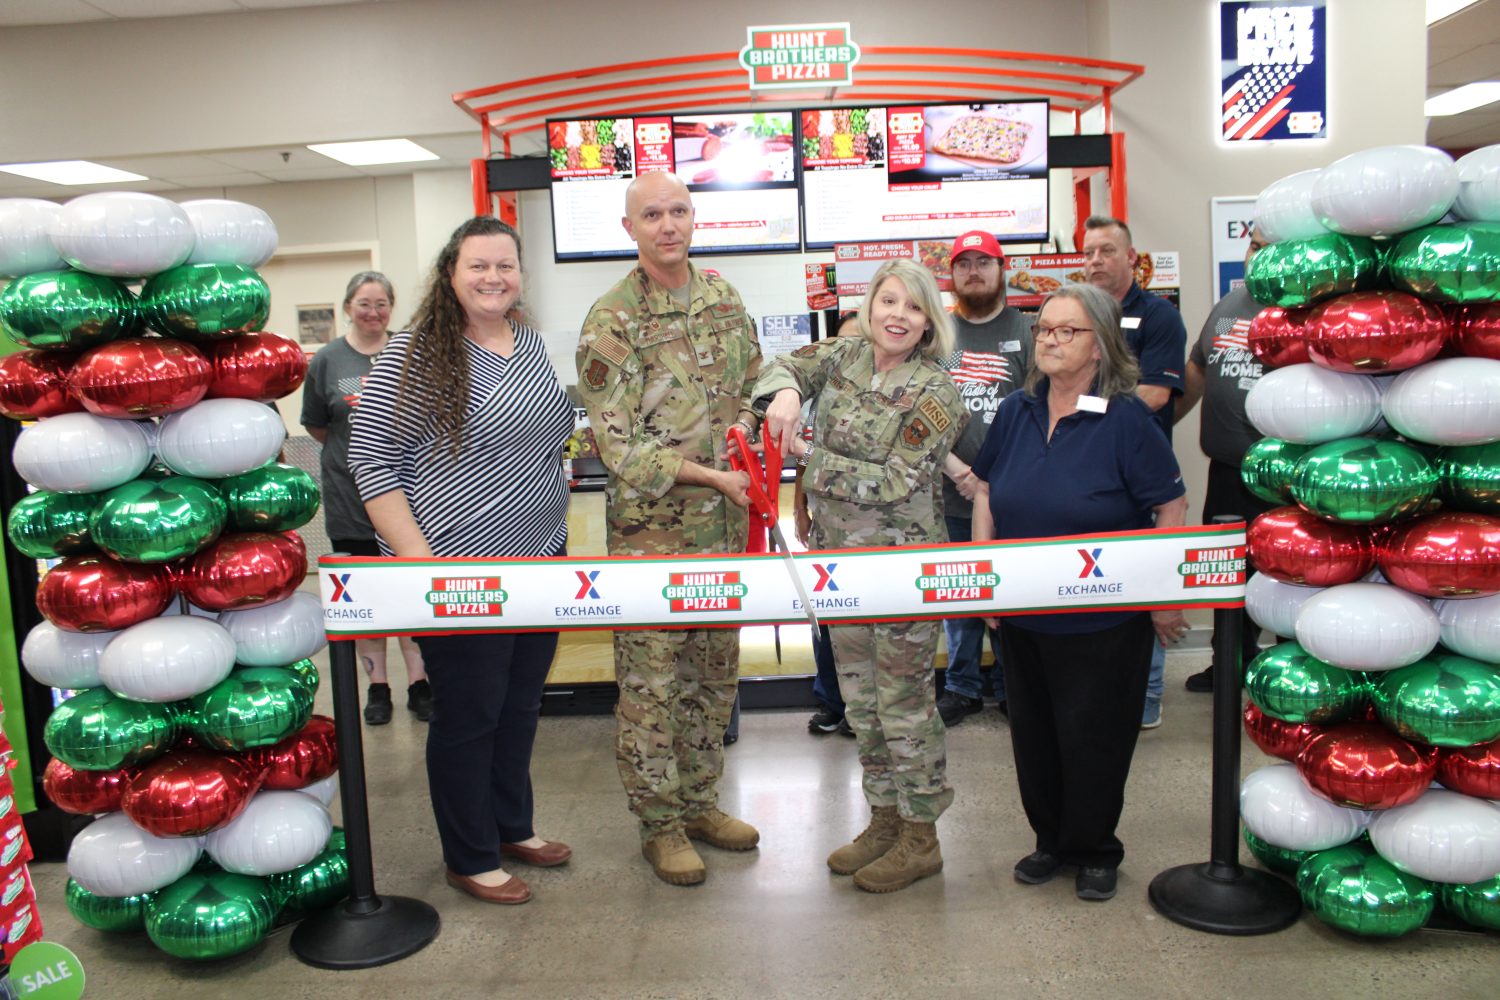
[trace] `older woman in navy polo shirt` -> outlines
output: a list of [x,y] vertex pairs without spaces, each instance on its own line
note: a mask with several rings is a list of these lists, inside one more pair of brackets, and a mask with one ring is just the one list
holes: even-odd
[[[987,495],[974,499],[974,540],[1038,538],[1184,524],[1185,489],[1170,445],[1149,409],[1133,394],[1140,370],[1121,334],[1119,303],[1093,286],[1067,286],[1045,299],[1034,327],[1035,359],[1023,390],[1004,399],[972,468]],[[1015,878],[1031,885],[1048,881],[1065,865],[1075,865],[1078,898],[1104,901],[1116,893],[1116,872],[1125,852],[1116,832],[1146,692],[1154,636],[1175,643],[1188,628],[1180,611],[1161,612],[1084,612],[1006,617],[999,625],[1013,746],[1022,804],[1036,836],[1036,850],[1015,865]],[[1107,545],[1098,570],[1111,574]]]

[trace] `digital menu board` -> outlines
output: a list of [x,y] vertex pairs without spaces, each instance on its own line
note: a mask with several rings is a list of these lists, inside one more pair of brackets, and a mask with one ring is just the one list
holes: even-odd
[[637,249],[621,224],[627,187],[637,175],[657,170],[675,171],[690,188],[695,210],[692,255],[798,251],[800,247],[793,111],[550,121],[547,125],[555,256],[558,261],[633,258]]
[[831,248],[836,243],[922,239],[951,239],[974,228],[991,232],[1002,242],[1037,242],[1048,237],[1048,104],[1044,100],[1007,103],[845,108],[802,111],[800,136],[805,244],[808,250]]

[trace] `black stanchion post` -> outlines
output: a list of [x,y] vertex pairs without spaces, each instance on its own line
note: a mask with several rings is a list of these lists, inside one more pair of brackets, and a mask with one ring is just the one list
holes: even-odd
[[313,966],[335,969],[363,969],[397,961],[420,950],[437,936],[439,925],[438,912],[425,901],[399,896],[379,896],[375,892],[354,646],[352,639],[330,642],[330,671],[332,677],[342,810],[351,880],[351,894],[346,901],[305,918],[292,934],[290,946],[299,959]]
[[[1226,935],[1252,935],[1278,931],[1296,922],[1302,908],[1296,889],[1275,876],[1239,865],[1239,778],[1241,741],[1242,629],[1241,608],[1219,608],[1214,614],[1213,679],[1214,700],[1210,861],[1180,866],[1163,871],[1151,881],[1147,895],[1155,908],[1167,918],[1190,928]],[[1217,517],[1215,523],[1235,523],[1237,518]]]

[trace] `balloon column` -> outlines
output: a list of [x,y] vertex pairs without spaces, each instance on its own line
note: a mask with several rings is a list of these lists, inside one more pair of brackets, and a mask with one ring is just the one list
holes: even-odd
[[1263,235],[1275,242],[1251,261],[1245,284],[1264,310],[1251,325],[1251,348],[1268,369],[1247,398],[1247,414],[1264,437],[1247,454],[1242,473],[1248,490],[1283,506],[1257,518],[1248,530],[1250,558],[1260,573],[1247,589],[1247,609],[1259,624],[1292,639],[1264,652],[1247,667],[1245,729],[1262,750],[1285,761],[1253,772],[1242,785],[1241,812],[1250,851],[1268,867],[1294,875],[1305,905],[1325,923],[1361,936],[1398,936],[1425,925],[1439,904],[1475,927],[1500,930],[1500,346],[1500,146],[1479,150],[1456,162],[1435,148],[1401,146],[1370,149],[1271,184],[1257,200]]
[[46,722],[45,793],[64,811],[97,816],[69,848],[67,904],[77,920],[104,931],[145,931],[164,952],[190,959],[220,958],[253,947],[277,920],[333,903],[347,892],[347,865],[328,812],[337,764],[331,719],[310,714],[319,678],[308,658],[325,644],[318,599],[295,593],[307,570],[306,550],[294,531],[317,511],[320,493],[310,475],[275,461],[286,431],[270,401],[297,388],[307,365],[299,345],[263,330],[270,293],[255,269],[276,249],[275,227],[264,211],[228,200],[175,204],[155,195],[110,192],[44,208],[0,201],[0,276],[14,278],[0,294],[0,329],[29,350],[0,361],[0,408],[11,418],[40,421],[22,430],[12,457],[18,472],[38,490],[13,508],[6,529],[24,554],[57,562],[43,576],[36,601],[47,620],[25,638],[22,661],[36,681],[71,692]]

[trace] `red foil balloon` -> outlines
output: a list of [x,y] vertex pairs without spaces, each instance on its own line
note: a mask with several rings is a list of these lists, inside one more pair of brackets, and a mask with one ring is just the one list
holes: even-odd
[[1482,798],[1500,800],[1500,740],[1469,747],[1441,750],[1439,758],[1437,780],[1449,789]]
[[70,389],[89,411],[101,416],[124,419],[137,419],[163,415],[187,408],[204,398],[212,371],[208,361],[197,348],[179,341],[162,338],[132,338],[104,344],[84,354],[74,366],[69,376]]
[[1253,702],[1247,701],[1243,714],[1245,731],[1253,743],[1264,753],[1288,761],[1295,761],[1298,752],[1305,741],[1312,736],[1323,731],[1326,727],[1318,725],[1291,723],[1266,714]]
[[288,395],[303,383],[310,362],[300,345],[284,337],[268,332],[255,332],[207,343],[203,348],[214,370],[207,394],[211,398],[221,397],[244,398],[266,402]]
[[1488,596],[1500,592],[1500,517],[1466,512],[1441,512],[1404,524],[1385,538],[1379,546],[1378,559],[1381,572],[1392,584],[1414,593],[1433,598],[1462,598]]
[[168,572],[160,566],[123,563],[99,554],[71,556],[56,565],[42,577],[36,596],[36,606],[46,618],[61,629],[76,632],[116,631],[160,615],[168,606],[174,593]]
[[72,814],[91,815],[118,811],[121,807],[121,797],[125,783],[133,772],[130,768],[102,771],[76,769],[54,757],[46,766],[43,777],[43,788],[46,795],[59,809]]
[[243,533],[223,535],[213,544],[197,553],[177,575],[180,589],[190,602],[206,610],[219,611],[273,603],[290,597],[305,576],[307,568],[305,545],[292,533]]
[[300,731],[272,746],[259,751],[262,763],[267,767],[263,788],[293,790],[302,789],[335,773],[338,767],[338,757],[333,718],[315,714]]
[[79,412],[84,408],[68,391],[67,374],[76,359],[76,355],[63,351],[29,349],[0,358],[0,414],[18,420],[39,419],[71,412]]
[[226,824],[241,812],[262,783],[263,769],[247,755],[226,755],[203,750],[175,750],[141,767],[127,782],[121,801],[122,809],[137,826],[159,837],[185,837],[201,835]]
[[1367,530],[1355,525],[1324,521],[1298,507],[1288,506],[1274,509],[1256,517],[1246,532],[1250,558],[1256,569],[1280,581],[1299,585],[1324,587],[1357,581],[1375,565],[1375,553]]
[[1305,339],[1306,325],[1313,309],[1307,308],[1287,309],[1277,306],[1271,306],[1264,309],[1252,320],[1248,335],[1250,351],[1268,368],[1278,368],[1310,361]]
[[1452,342],[1459,353],[1467,356],[1488,358],[1500,360],[1500,302],[1464,306],[1459,314]]
[[1297,755],[1296,766],[1305,782],[1318,794],[1340,805],[1362,809],[1387,809],[1413,802],[1427,790],[1436,774],[1438,763],[1437,748],[1415,746],[1378,723],[1352,722],[1333,726],[1307,740]]
[[1401,371],[1432,360],[1442,349],[1451,331],[1450,319],[1439,307],[1397,290],[1377,290],[1339,296],[1316,306],[1307,322],[1306,347],[1312,362],[1338,371],[1364,373]]

